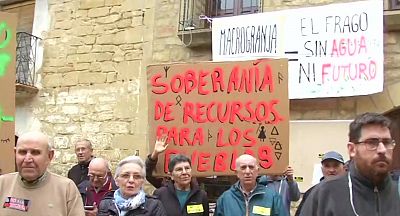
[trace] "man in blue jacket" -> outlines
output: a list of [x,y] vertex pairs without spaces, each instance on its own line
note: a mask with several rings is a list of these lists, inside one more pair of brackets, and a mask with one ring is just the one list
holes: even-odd
[[290,207],[291,201],[298,201],[300,198],[300,191],[297,184],[294,180],[293,176],[294,172],[292,167],[288,166],[283,175],[265,175],[260,178],[259,183],[268,187],[275,190],[278,194],[282,196],[282,198],[283,204],[287,212],[287,215],[290,215]]
[[257,183],[258,172],[259,168],[256,158],[250,155],[244,154],[237,158],[236,163],[236,173],[239,181],[233,185],[218,198],[214,216],[253,216],[257,215],[274,216],[288,216],[283,205],[281,196],[274,191],[264,186]]

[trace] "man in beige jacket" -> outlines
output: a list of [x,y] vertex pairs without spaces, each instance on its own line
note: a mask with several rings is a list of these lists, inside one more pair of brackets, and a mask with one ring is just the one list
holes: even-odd
[[42,133],[38,132],[30,132],[20,136],[15,149],[16,161],[18,172],[7,174],[0,176],[0,215],[5,216],[33,216],[37,215],[44,216],[50,215],[67,216],[83,216],[85,215],[81,198],[77,188],[72,180],[49,172],[47,169],[54,155],[54,151],[49,143],[48,137]]

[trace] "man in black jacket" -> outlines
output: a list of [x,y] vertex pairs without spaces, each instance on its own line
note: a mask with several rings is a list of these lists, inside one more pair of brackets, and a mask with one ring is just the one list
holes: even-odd
[[77,157],[78,161],[78,164],[74,165],[68,172],[68,178],[69,178],[74,181],[74,182],[77,186],[82,182],[85,180],[89,180],[88,173],[88,167],[90,162],[93,157],[93,150],[91,141],[86,139],[78,140],[75,144],[75,153]]
[[[320,180],[321,182],[324,181],[332,179],[337,176],[345,173],[344,166],[344,160],[341,154],[337,152],[333,151],[328,151],[330,152],[325,153],[321,161],[321,168],[323,176]],[[299,216],[302,208],[307,198],[318,184],[317,184],[308,189],[303,195],[302,199],[296,211],[295,216]]]
[[154,179],[152,173],[155,168],[157,163],[158,155],[166,150],[168,144],[166,144],[166,138],[162,138],[156,140],[156,141],[153,153],[149,155],[146,161],[146,179],[153,184],[153,182],[157,182],[159,188],[153,193],[162,203],[166,211],[168,216],[209,216],[209,205],[206,192],[200,189],[197,183],[193,181],[191,171],[191,162],[189,158],[183,155],[177,155],[172,158],[168,165],[168,169],[171,180],[162,184]]
[[350,165],[348,174],[322,183],[316,187],[306,201],[300,214],[302,216],[337,216],[350,215],[363,216],[367,215],[388,216],[396,216],[400,215],[400,199],[397,186],[391,179],[389,173],[392,160],[393,149],[395,145],[390,132],[390,120],[382,115],[374,113],[364,113],[356,118],[350,125],[349,130],[349,141],[347,146],[350,158],[352,158]]

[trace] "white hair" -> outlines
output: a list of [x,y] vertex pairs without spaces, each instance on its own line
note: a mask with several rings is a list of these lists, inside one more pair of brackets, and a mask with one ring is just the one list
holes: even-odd
[[[255,161],[253,162],[257,162],[257,159],[253,156],[248,154],[245,154],[241,155],[237,158],[235,162],[236,166],[236,170],[238,171],[240,167],[239,166],[242,159],[249,158],[247,159],[251,158],[250,159]],[[258,166],[256,163],[256,167],[258,168]]]
[[128,156],[119,162],[116,168],[115,174],[115,178],[116,178],[120,175],[121,169],[122,166],[130,163],[135,164],[141,167],[141,173],[142,177],[146,178],[146,170],[144,161],[138,156]]

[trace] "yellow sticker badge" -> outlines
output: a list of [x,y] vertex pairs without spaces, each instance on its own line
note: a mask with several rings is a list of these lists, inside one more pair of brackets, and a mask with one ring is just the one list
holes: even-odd
[[187,205],[187,213],[189,214],[200,213],[204,212],[203,205],[201,204],[197,204],[193,205]]
[[264,207],[260,206],[253,206],[253,210],[252,213],[255,214],[266,216],[269,216],[270,214],[271,209],[269,208]]

